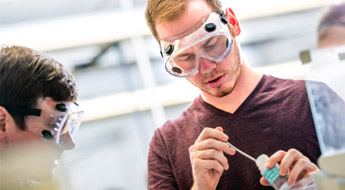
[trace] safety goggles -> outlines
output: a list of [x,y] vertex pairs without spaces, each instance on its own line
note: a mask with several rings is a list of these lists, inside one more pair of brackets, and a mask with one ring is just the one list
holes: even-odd
[[179,77],[189,77],[197,73],[199,69],[199,61],[201,57],[217,63],[223,60],[231,51],[233,41],[230,34],[226,19],[224,14],[213,13],[201,20],[198,24],[188,31],[181,35],[161,40],[160,44],[161,46],[161,54],[164,59],[166,69],[171,75]]
[[57,145],[62,146],[67,138],[66,135],[69,134],[72,138],[77,131],[81,123],[82,118],[84,113],[79,107],[76,103],[71,102],[65,103],[56,103],[53,99],[49,98],[38,98],[38,108],[9,107],[4,107],[12,114],[16,114],[25,116],[24,121],[28,128],[36,134],[41,135],[45,139],[54,141]]

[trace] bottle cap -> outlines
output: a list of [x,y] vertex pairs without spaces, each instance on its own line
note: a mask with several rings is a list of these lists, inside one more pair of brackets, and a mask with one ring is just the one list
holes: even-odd
[[269,158],[266,154],[263,154],[259,156],[256,160],[256,164],[260,171],[260,172],[262,176],[264,172],[267,168],[266,169],[266,164]]

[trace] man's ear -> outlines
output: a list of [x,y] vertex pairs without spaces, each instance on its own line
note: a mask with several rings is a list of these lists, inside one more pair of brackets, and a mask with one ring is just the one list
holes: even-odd
[[3,106],[0,106],[0,139],[2,139],[6,137],[6,122],[8,119],[8,117],[12,117],[11,116]]
[[231,8],[227,8],[225,11],[226,18],[228,22],[232,27],[233,31],[235,35],[236,36],[240,35],[241,31],[241,29],[238,21],[232,9]]

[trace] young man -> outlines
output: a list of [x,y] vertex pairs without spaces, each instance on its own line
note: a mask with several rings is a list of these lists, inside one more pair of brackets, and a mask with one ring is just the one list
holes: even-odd
[[[286,80],[256,73],[245,64],[241,56],[239,45],[236,38],[242,31],[233,11],[229,7],[223,15],[219,0],[148,0],[146,12],[146,19],[151,31],[160,45],[165,64],[166,70],[171,74],[178,77],[183,77],[200,89],[201,93],[181,116],[174,120],[167,121],[163,126],[156,130],[150,144],[148,163],[148,189],[267,189],[269,184],[261,175],[255,163],[239,154],[235,154],[235,150],[224,142],[228,141],[241,150],[255,158],[262,154],[271,155],[266,168],[273,168],[276,163],[280,163],[279,175],[288,176],[288,185],[294,184],[296,180],[318,171],[316,161],[320,154],[317,138],[309,105],[304,81]],[[195,121],[207,127],[202,129],[192,121]]]
[[332,6],[322,17],[319,24],[318,29],[318,48],[325,48],[334,46],[343,45],[345,44],[345,3],[340,4]]
[[77,98],[77,94],[74,77],[61,64],[54,60],[29,48],[17,46],[2,46],[0,49],[0,149],[1,155],[0,160],[1,164],[0,171],[0,189],[28,189],[30,185],[28,179],[40,181],[46,181],[52,178],[52,171],[61,155],[64,150],[71,149],[75,147],[72,137],[79,127],[83,113],[75,102]]

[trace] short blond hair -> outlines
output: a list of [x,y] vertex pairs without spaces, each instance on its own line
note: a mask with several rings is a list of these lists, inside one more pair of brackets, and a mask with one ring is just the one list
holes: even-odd
[[[146,21],[148,26],[156,40],[159,42],[160,38],[159,40],[158,34],[156,28],[156,24],[157,20],[160,23],[166,22],[170,21],[179,16],[185,11],[186,5],[188,2],[188,0],[148,0],[146,9],[145,14]],[[218,13],[222,13],[222,8],[220,0],[205,0],[212,10]]]

